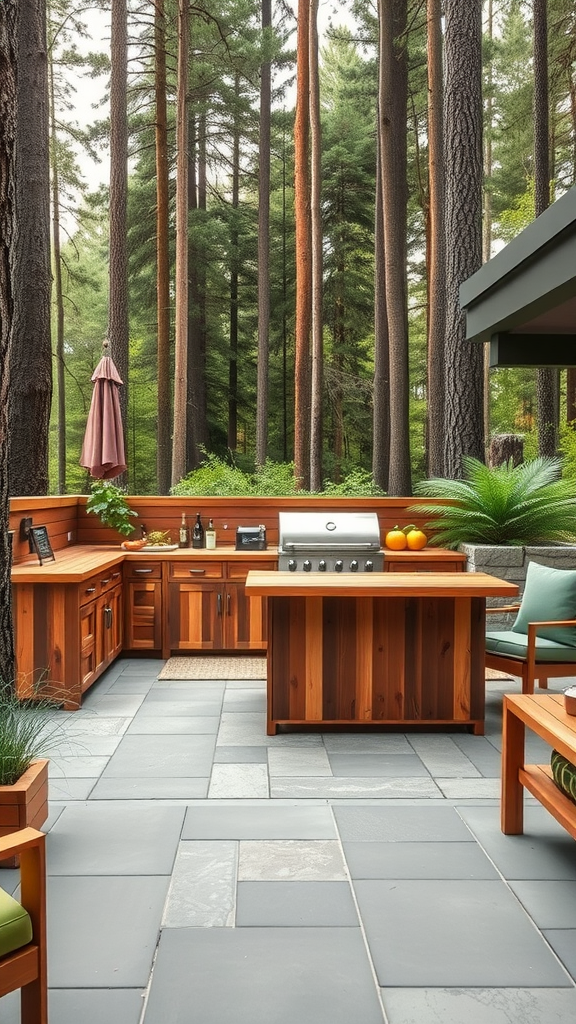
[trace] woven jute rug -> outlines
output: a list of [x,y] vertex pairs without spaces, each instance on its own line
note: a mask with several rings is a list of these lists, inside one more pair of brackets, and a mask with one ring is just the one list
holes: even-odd
[[171,657],[158,675],[159,680],[216,679],[266,679],[266,659],[262,657],[217,657],[210,657],[199,656],[195,657]]
[[485,668],[485,677],[487,681],[494,680],[510,680],[514,679],[514,677],[500,670]]

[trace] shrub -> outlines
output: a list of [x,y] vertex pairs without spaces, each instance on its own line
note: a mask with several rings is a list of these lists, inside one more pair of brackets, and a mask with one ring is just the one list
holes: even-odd
[[45,699],[36,699],[21,701],[8,684],[0,682],[0,785],[13,785],[33,762],[45,756],[56,741],[56,734],[60,732],[60,726],[55,717],[56,707],[55,702]]

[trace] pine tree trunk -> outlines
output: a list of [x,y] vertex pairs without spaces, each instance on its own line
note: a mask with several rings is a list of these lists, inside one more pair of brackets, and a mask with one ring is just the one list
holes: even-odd
[[445,458],[444,475],[455,480],[462,476],[462,456],[467,455],[485,461],[483,422],[483,346],[465,341],[465,319],[459,304],[459,286],[480,267],[482,262],[482,100],[481,77],[481,0],[469,0],[464,6],[457,0],[445,0],[445,85],[444,108],[446,196],[445,212],[446,234],[446,311]]
[[[239,276],[238,265],[238,231],[236,218],[239,204],[240,166],[240,127],[236,115],[234,121],[232,145],[232,185],[231,208],[230,253],[230,298],[229,321],[229,364],[228,387],[228,449],[232,452],[236,451],[238,440],[238,280]],[[235,75],[235,96],[238,100],[239,90],[239,74]]]
[[188,304],[188,58],[189,0],[179,0],[178,35],[177,123],[176,130],[176,262],[175,285],[175,350],[172,467],[171,481],[173,486],[186,475],[187,386]]
[[169,494],[171,473],[171,436],[170,349],[170,267],[169,244],[169,190],[166,62],[166,32],[164,0],[155,0],[155,106],[156,116],[155,135],[156,157],[156,193],[157,311],[157,477],[159,494]]
[[57,401],[57,420],[58,440],[57,444],[58,462],[58,494],[66,494],[66,405],[64,339],[64,306],[62,282],[62,261],[60,241],[60,198],[58,162],[56,158],[57,146],[57,136],[55,118],[54,63],[50,57],[49,70],[51,161],[52,216],[52,235],[54,278],[54,304],[56,311],[55,351],[56,359]]
[[17,7],[18,0],[2,0],[0,7],[0,151],[0,678],[9,683],[14,680],[15,668],[14,639],[12,618],[11,539],[9,533],[9,512],[10,508],[8,479],[9,463],[8,443],[10,388],[10,351],[14,309],[13,272],[16,215],[15,202],[16,88],[18,72]]
[[407,99],[407,65],[405,32],[407,21],[407,0],[379,0],[379,127],[381,151],[381,170],[384,210],[384,250],[387,318],[388,323],[390,383],[390,440],[389,491],[390,495],[411,495],[409,407],[408,324],[407,311],[407,151],[406,147]]
[[374,257],[375,267],[374,293],[375,297],[374,317],[375,323],[374,365],[373,424],[373,460],[372,464],[374,483],[385,492],[388,488],[390,430],[389,409],[389,355],[385,276],[383,206],[379,135],[377,135],[377,161],[375,191],[375,222],[374,239],[375,253]]
[[322,490],[322,413],[323,387],[323,241],[321,204],[322,150],[320,115],[320,89],[318,55],[318,0],[310,0],[310,88],[311,196],[312,314],[312,341],[310,439],[310,490],[318,491]]
[[[197,468],[202,462],[204,450],[209,451],[209,435],[207,417],[206,372],[207,325],[206,304],[206,264],[192,230],[188,251],[189,298],[188,313],[188,371],[187,375],[188,411],[187,438],[187,471]],[[189,169],[193,169],[194,153],[197,153],[197,201],[193,188],[189,188],[189,210],[196,209],[206,212],[207,206],[206,114],[201,112],[198,118],[196,145],[190,150]]]
[[50,320],[51,276],[50,253],[49,108],[46,28],[46,8],[44,0],[19,0],[18,51],[16,172],[13,182],[18,222],[18,228],[13,255],[13,336],[10,351],[10,390],[9,467],[10,493],[14,495],[42,495],[48,493],[48,434],[52,389],[52,357]]
[[427,231],[428,307],[428,353],[427,430],[428,476],[443,476],[444,462],[444,372],[445,300],[444,175],[442,105],[443,107],[443,90],[441,12],[441,0],[428,0],[427,8],[428,28],[428,130],[429,198]]
[[311,210],[309,156],[310,117],[309,112],[309,78],[310,20],[309,0],[299,0],[298,8],[297,55],[297,92],[294,131],[294,157],[296,281],[295,361],[294,400],[294,460],[296,485],[305,489],[309,488],[310,423],[310,346],[312,286],[311,271]]
[[[257,378],[256,435],[256,466],[263,466],[266,460],[268,444],[268,387],[269,365],[270,288],[270,167],[271,121],[271,64],[269,60],[264,60],[260,69],[259,171],[258,246],[258,355]],[[271,0],[262,0],[261,20],[264,44],[266,44],[272,23]]]

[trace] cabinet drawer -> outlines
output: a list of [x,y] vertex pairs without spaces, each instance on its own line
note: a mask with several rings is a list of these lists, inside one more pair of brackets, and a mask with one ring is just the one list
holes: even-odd
[[209,580],[222,579],[224,575],[224,566],[222,562],[218,561],[207,561],[199,559],[193,560],[174,562],[170,563],[170,578],[173,580]]
[[162,565],[160,561],[132,561],[124,563],[124,568],[125,578],[129,580],[156,580],[161,579],[162,571]]
[[245,581],[249,571],[273,571],[277,569],[277,562],[234,560],[230,560],[227,564],[227,578],[232,581]]
[[79,599],[80,607],[84,607],[89,602],[109,591],[122,580],[122,573],[119,567],[113,567],[89,578],[79,585]]

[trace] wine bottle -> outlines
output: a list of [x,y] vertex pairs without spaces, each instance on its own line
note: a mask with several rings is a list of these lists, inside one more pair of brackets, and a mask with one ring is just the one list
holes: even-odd
[[201,515],[198,511],[192,534],[192,547],[197,549],[204,548],[204,528],[201,521]]
[[207,549],[216,549],[216,531],[214,527],[212,518],[210,518],[208,526],[205,532],[205,536],[206,546]]
[[188,528],[186,522],[186,515],[183,511],[182,516],[181,524],[179,530],[179,545],[182,549],[189,546],[189,533]]

